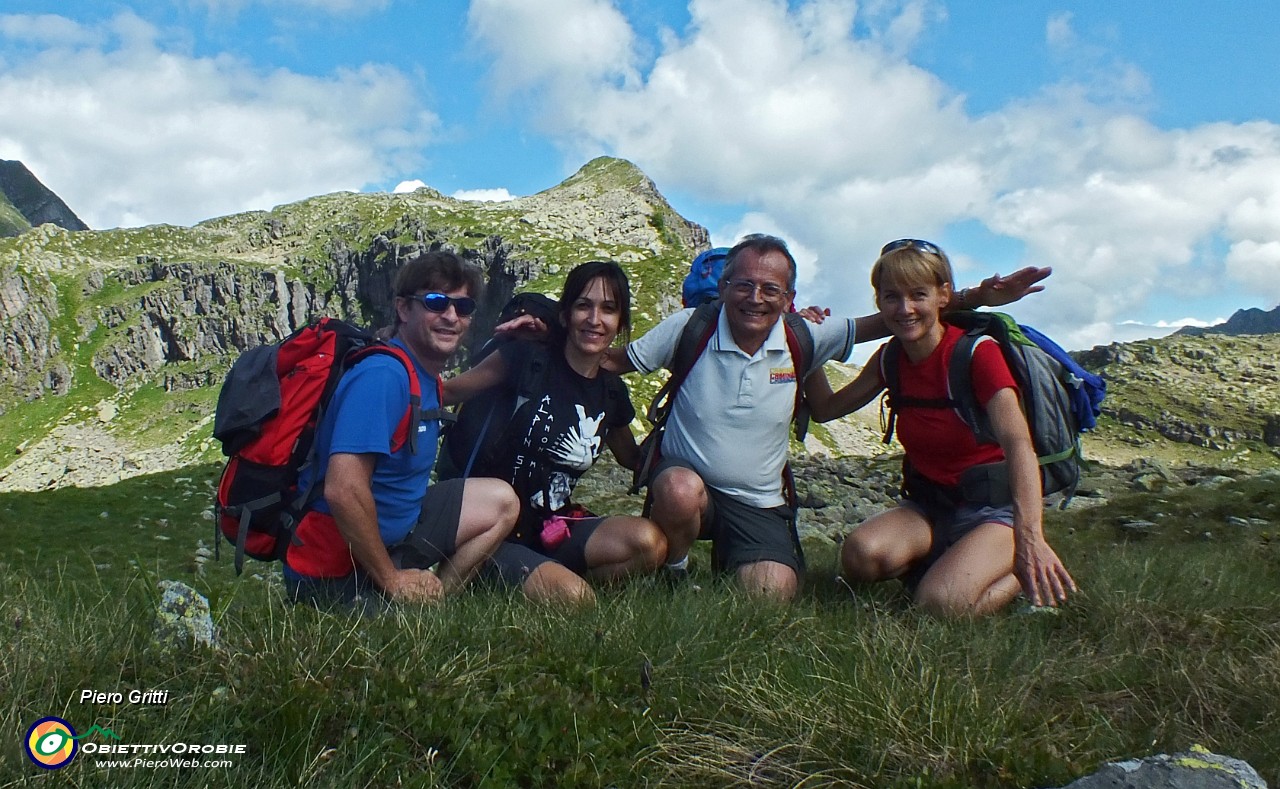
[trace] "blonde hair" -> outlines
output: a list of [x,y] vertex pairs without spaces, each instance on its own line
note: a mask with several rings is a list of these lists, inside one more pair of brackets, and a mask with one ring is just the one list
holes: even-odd
[[935,247],[937,253],[926,251],[915,245],[909,245],[894,249],[882,255],[874,264],[871,273],[871,282],[877,300],[882,282],[892,282],[909,287],[932,285],[938,287],[945,286],[954,290],[954,276],[950,262],[945,253]]

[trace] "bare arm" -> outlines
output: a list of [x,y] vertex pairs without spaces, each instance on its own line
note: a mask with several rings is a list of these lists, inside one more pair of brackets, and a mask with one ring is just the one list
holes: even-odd
[[[1006,276],[996,274],[983,280],[976,288],[965,288],[954,292],[946,310],[970,309],[982,306],[995,307],[1010,304],[1024,297],[1044,290],[1044,286],[1038,284],[1052,274],[1051,267],[1026,267]],[[855,342],[862,343],[888,336],[889,332],[879,314],[872,314],[855,319],[856,331]]]
[[451,405],[465,401],[486,390],[502,383],[507,373],[506,366],[499,352],[492,352],[476,366],[458,375],[443,381],[444,405]]
[[1055,606],[1067,598],[1068,592],[1076,591],[1076,585],[1058,556],[1045,540],[1042,524],[1043,503],[1038,463],[1025,418],[1019,406],[1016,390],[1006,387],[997,392],[985,406],[993,430],[1004,452],[1009,470],[1013,503],[1015,548],[1014,571],[1025,593],[1034,605]]
[[411,602],[424,602],[438,600],[444,592],[439,578],[427,569],[395,569],[379,533],[376,505],[372,492],[371,481],[377,456],[372,454],[357,454],[337,453],[330,457],[325,482],[325,495],[340,532],[350,546],[353,558],[370,575],[374,582],[392,600]]
[[612,429],[606,434],[606,442],[618,463],[625,468],[634,470],[640,459],[640,451],[629,425],[623,425]]
[[879,377],[879,352],[878,350],[862,369],[856,378],[838,391],[832,392],[829,382],[823,370],[817,370],[805,380],[805,396],[809,405],[811,417],[818,422],[826,422],[856,411],[868,403],[885,388]]
[[627,354],[625,347],[612,347],[606,350],[602,364],[602,368],[607,371],[617,374],[622,374],[633,372],[637,369]]

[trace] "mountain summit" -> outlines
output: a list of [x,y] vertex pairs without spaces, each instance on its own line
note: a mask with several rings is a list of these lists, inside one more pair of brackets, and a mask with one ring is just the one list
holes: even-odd
[[1241,309],[1234,313],[1226,322],[1205,328],[1185,326],[1176,333],[1195,336],[1202,336],[1206,334],[1249,335],[1280,333],[1280,305],[1268,312],[1257,308]]
[[0,160],[0,236],[15,236],[33,227],[48,223],[73,231],[88,230],[88,226],[53,192],[49,189],[20,161]]

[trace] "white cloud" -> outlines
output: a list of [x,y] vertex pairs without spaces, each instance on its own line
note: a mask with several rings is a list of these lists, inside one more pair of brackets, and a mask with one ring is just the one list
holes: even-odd
[[455,191],[452,196],[457,199],[462,200],[488,202],[503,202],[511,200],[516,198],[505,188],[493,188],[489,189],[481,189],[463,190]]
[[1233,244],[1226,260],[1227,273],[1234,279],[1248,284],[1267,298],[1268,303],[1280,302],[1280,241],[1272,240],[1261,242],[1250,239],[1244,239]]
[[[653,61],[635,80],[598,79],[587,87],[577,78],[539,94],[544,126],[557,134],[572,159],[608,152],[634,161],[665,189],[680,189],[706,200],[745,204],[752,220],[784,229],[787,240],[813,251],[814,261],[801,276],[843,313],[866,312],[867,271],[881,242],[899,236],[938,237],[959,224],[973,225],[1022,245],[1025,262],[1056,267],[1046,293],[1016,308],[1055,334],[1083,341],[1105,337],[1152,299],[1169,299],[1178,313],[1189,314],[1196,300],[1227,287],[1280,300],[1280,270],[1268,242],[1280,236],[1280,126],[1265,121],[1161,130],[1142,117],[1153,90],[1146,75],[1118,55],[1110,39],[1097,42],[1077,32],[1071,14],[1046,15],[1046,40],[1059,51],[1060,80],[984,116],[966,113],[963,96],[906,58],[906,49],[943,13],[924,3],[855,3],[836,0],[691,0],[689,27],[664,37]],[[512,19],[505,34],[484,37],[503,63],[515,62],[503,49],[518,37],[517,56],[544,80],[558,79],[556,52],[530,52],[537,39],[519,36],[521,21]],[[989,274],[993,267],[956,250],[962,280]],[[1216,249],[1232,249],[1225,263]]]
[[55,46],[75,46],[96,43],[100,37],[69,19],[55,14],[25,15],[0,15],[0,37],[30,45]]
[[424,182],[418,179],[402,181],[395,186],[393,190],[394,194],[410,193],[416,190],[427,186]]
[[356,189],[414,165],[438,124],[435,116],[415,101],[416,84],[397,70],[372,64],[315,78],[280,69],[267,73],[231,56],[191,57],[143,20],[126,11],[100,27],[58,26],[72,41],[105,41],[92,47],[46,49],[0,73],[0,157],[21,160],[93,228],[162,222],[188,224],[228,212],[259,208],[341,189]]
[[549,87],[559,93],[569,93],[600,80],[610,83],[632,80],[635,75],[632,64],[634,37],[626,18],[606,0],[540,0],[536,4],[524,0],[472,0],[467,19],[474,37],[494,53],[495,85],[499,93],[537,86]]

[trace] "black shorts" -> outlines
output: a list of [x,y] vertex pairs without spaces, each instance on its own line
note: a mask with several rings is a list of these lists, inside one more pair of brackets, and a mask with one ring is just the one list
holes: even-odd
[[544,552],[520,542],[504,541],[480,570],[482,577],[508,588],[519,588],[536,568],[545,562],[555,562],[582,576],[588,569],[585,554],[586,544],[605,518],[595,517],[574,522],[569,525],[570,532],[569,537],[552,551]]
[[410,532],[400,542],[388,547],[388,552],[396,568],[430,568],[455,553],[466,479],[454,479],[437,482],[431,485],[423,499],[418,521]]
[[[423,498],[418,522],[404,539],[386,548],[396,568],[429,568],[455,553],[465,480],[459,479],[434,483]],[[314,578],[287,571],[285,575],[286,594],[291,601],[307,603],[319,608],[337,607],[348,608],[364,614],[377,614],[389,605],[367,574],[358,567],[352,574],[337,578]]]
[[[710,503],[702,518],[702,528],[698,539],[712,541],[713,569],[718,572],[733,572],[745,565],[763,561],[776,562],[790,567],[798,577],[804,573],[804,559],[797,533],[794,511],[785,505],[768,508],[759,508],[740,501],[714,488],[704,485]],[[654,468],[653,479],[666,468],[677,467],[693,470],[691,465],[681,460],[665,458]]]

